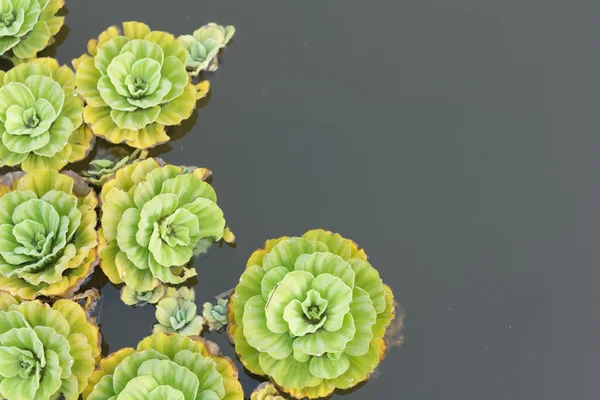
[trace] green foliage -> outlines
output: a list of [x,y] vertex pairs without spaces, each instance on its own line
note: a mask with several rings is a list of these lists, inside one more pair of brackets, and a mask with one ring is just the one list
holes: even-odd
[[55,15],[64,6],[64,0],[1,0],[0,5],[0,55],[9,57],[18,62],[21,59],[31,59],[40,51],[50,44],[64,23],[64,17]]
[[231,26],[224,27],[214,23],[210,23],[198,29],[191,35],[182,35],[177,39],[183,46],[188,54],[188,59],[186,67],[194,77],[203,71],[214,71],[218,69],[218,52],[227,45],[235,33],[235,27]]
[[268,382],[264,382],[256,388],[256,389],[251,395],[250,400],[285,400],[285,398],[277,389],[273,384]]
[[228,299],[222,298],[218,300],[216,305],[212,305],[214,304],[209,302],[204,303],[203,308],[203,316],[210,330],[219,330],[227,324],[227,311]]
[[92,271],[97,259],[97,234],[95,228],[97,221],[95,209],[98,203],[95,193],[76,175],[59,174],[56,170],[33,170],[27,174],[19,173],[12,173],[2,177],[0,187],[0,208],[2,212],[0,216],[0,290],[4,290],[23,298],[32,299],[38,296],[65,296],[74,292]]
[[129,348],[123,349],[102,360],[99,368],[91,377],[87,388],[83,394],[83,400],[131,399],[148,400],[185,400],[189,399],[224,400],[243,400],[243,392],[237,377],[237,371],[230,359],[219,355],[213,344],[200,338],[188,338],[176,334],[166,335],[158,332],[139,343],[136,350]]
[[108,159],[96,159],[90,162],[90,166],[88,170],[83,172],[82,176],[84,180],[94,186],[100,187],[120,169],[137,161],[147,158],[148,152],[144,150],[137,149],[131,154],[124,157],[117,161],[113,161]]
[[147,25],[137,22],[125,22],[122,35],[116,27],[110,28],[88,44],[89,55],[84,55],[75,61],[77,89],[87,103],[84,112],[86,122],[90,124],[95,133],[114,143],[125,143],[136,148],[147,149],[170,140],[165,131],[165,126],[177,125],[191,116],[198,97],[198,89],[191,83],[185,67],[188,60],[187,52],[174,36],[162,31],[151,31]]
[[336,388],[347,389],[367,379],[385,353],[384,333],[394,316],[393,296],[388,287],[382,283],[378,273],[366,260],[366,255],[352,241],[322,230],[308,231],[303,237],[275,239],[267,242],[264,249],[256,251],[251,257],[230,301],[229,331],[241,360],[252,373],[270,376],[276,384],[294,396],[314,398],[329,396]]
[[146,304],[155,304],[159,302],[165,295],[167,290],[166,286],[160,284],[152,290],[148,291],[136,291],[127,286],[124,286],[121,291],[121,298],[124,303],[131,306],[142,306]]
[[55,59],[42,58],[17,66],[5,73],[0,71],[0,166],[21,166],[23,170],[27,171],[39,168],[49,168],[59,170],[69,162],[79,161],[86,156],[91,147],[93,135],[87,127],[82,125],[83,102],[81,98],[75,94],[75,77],[73,71],[65,66],[60,67]]
[[88,320],[88,316],[78,304],[69,300],[58,300],[52,307],[37,301],[19,303],[17,299],[5,293],[0,292],[0,397],[9,400],[31,399],[42,400],[58,399],[61,395],[66,400],[77,400],[85,388],[100,355],[100,340],[97,326]]
[[206,251],[210,244],[223,238],[225,223],[223,213],[216,203],[216,195],[213,188],[201,178],[204,171],[198,168],[191,173],[183,173],[182,168],[168,165],[164,166],[158,159],[146,159],[120,169],[114,177],[106,182],[102,190],[102,227],[100,231],[100,249],[101,267],[114,284],[124,283],[136,291],[148,291],[154,289],[160,282],[177,285],[196,275],[196,271],[189,263],[193,256]]
[[204,318],[196,314],[197,308],[196,304],[191,301],[166,297],[157,304],[156,317],[159,323],[154,325],[154,332],[170,333],[175,332],[183,336],[194,336],[199,335],[203,328],[204,324]]

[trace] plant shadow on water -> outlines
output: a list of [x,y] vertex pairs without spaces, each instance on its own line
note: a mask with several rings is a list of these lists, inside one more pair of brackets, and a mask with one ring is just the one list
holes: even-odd
[[207,106],[211,97],[211,92],[210,90],[204,98],[198,100],[197,105],[190,117],[182,122],[180,125],[169,127],[167,129],[167,133],[170,137],[170,141],[159,145],[153,148],[149,149],[149,153],[150,157],[157,157],[173,151],[174,142],[182,138],[194,128],[198,119],[199,110],[201,110]]

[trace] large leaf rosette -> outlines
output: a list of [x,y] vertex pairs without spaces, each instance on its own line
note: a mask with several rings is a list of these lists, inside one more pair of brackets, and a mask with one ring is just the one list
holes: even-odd
[[37,301],[19,303],[18,300],[6,293],[0,292],[0,398],[11,400],[33,399],[38,400],[52,400],[60,398],[67,400],[77,400],[88,384],[88,380],[94,370],[96,362],[100,357],[100,338],[98,327],[88,317],[85,311],[74,301],[62,299],[50,306]]
[[188,59],[187,52],[174,36],[165,32],[151,30],[147,25],[137,22],[125,22],[122,35],[116,27],[110,28],[88,44],[89,55],[85,55],[75,60],[77,88],[87,103],[84,112],[85,121],[90,124],[94,133],[114,143],[125,143],[133,147],[144,149],[152,147],[169,140],[164,127],[175,125],[190,117],[195,106],[198,94],[196,87],[191,83],[185,67]]
[[102,201],[102,227],[100,231],[100,251],[101,267],[114,284],[124,283],[136,291],[150,291],[160,283],[179,284],[196,274],[196,270],[189,263],[195,255],[204,252],[213,242],[221,239],[225,232],[225,221],[222,210],[218,207],[215,191],[210,185],[202,180],[205,169],[197,169],[192,172],[177,166],[165,165],[159,159],[145,159],[119,170],[103,187],[101,195]]
[[0,55],[10,56],[19,59],[30,59],[52,42],[53,38],[59,31],[64,22],[64,17],[55,15],[64,6],[64,0],[0,0]]
[[26,171],[38,168],[50,168],[60,170],[69,162],[76,162],[85,158],[92,145],[93,135],[90,129],[82,124],[83,101],[75,92],[75,75],[68,66],[60,66],[56,60],[49,58],[41,58],[17,66],[6,72],[0,71],[0,166],[15,166],[21,164],[22,169]]
[[243,391],[238,379],[238,373],[233,363],[229,358],[219,355],[217,346],[199,337],[191,338],[173,334],[169,335],[158,333],[146,338],[138,344],[137,349],[127,348],[120,350],[101,361],[100,367],[92,376],[88,387],[83,394],[83,400],[111,400],[115,399],[156,400],[243,400]]
[[229,334],[244,365],[252,373],[270,376],[274,383],[293,396],[315,398],[329,396],[336,388],[348,389],[367,379],[385,354],[386,346],[383,336],[394,315],[393,295],[389,287],[382,283],[378,273],[367,261],[365,253],[350,240],[323,230],[314,230],[293,238],[284,237],[267,241],[264,248],[253,253],[230,301],[229,314]]
[[96,207],[98,203],[96,195],[77,175],[42,169],[27,173],[15,172],[0,177],[0,289],[26,299],[32,299],[38,296],[68,296],[78,289],[86,277],[90,275],[97,262],[97,234],[95,228],[97,221]]

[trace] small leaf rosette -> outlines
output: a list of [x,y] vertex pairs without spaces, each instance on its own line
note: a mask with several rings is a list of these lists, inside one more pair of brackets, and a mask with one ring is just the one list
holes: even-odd
[[85,55],[75,60],[77,89],[87,103],[84,112],[84,118],[91,126],[94,133],[105,138],[113,143],[125,143],[135,148],[146,149],[168,141],[164,126],[178,125],[184,120],[190,117],[195,106],[198,94],[196,87],[191,83],[185,67],[188,59],[187,52],[174,36],[165,32],[151,30],[147,25],[137,22],[125,22],[122,35],[116,27],[111,27],[100,35],[98,39],[90,41],[88,45],[89,55]]
[[6,72],[0,72],[0,166],[16,166],[20,164],[23,170],[27,171],[38,168],[62,169],[67,163],[79,161],[86,157],[92,145],[93,135],[90,129],[82,124],[83,101],[75,92],[75,75],[68,66],[60,66],[56,60],[49,58],[41,58],[17,66]]
[[217,400],[243,400],[243,391],[238,379],[238,373],[233,363],[229,358],[219,355],[217,346],[201,338],[189,338],[175,334],[167,335],[159,333],[148,337],[138,344],[137,349],[126,348],[114,353],[100,362],[100,367],[91,377],[88,387],[83,394],[83,400],[108,400],[117,399],[156,400],[192,400],[196,399]]
[[98,201],[94,192],[75,174],[44,169],[32,171],[26,174],[22,172],[13,172],[0,177],[0,260],[0,289],[25,299],[31,299],[41,296],[56,296],[67,297],[74,293],[82,283],[92,272],[97,262],[97,248],[98,240],[96,231],[97,215],[95,211]]
[[148,304],[155,304],[159,302],[165,295],[167,290],[166,286],[160,284],[152,290],[148,291],[136,291],[127,286],[124,286],[121,291],[121,300],[126,304],[132,306],[142,306]]
[[218,67],[218,52],[227,45],[235,33],[235,27],[231,26],[224,27],[214,23],[210,23],[194,31],[193,35],[181,35],[177,40],[181,43],[188,53],[188,60],[186,66],[192,76],[196,76],[203,71],[215,71]]
[[227,323],[227,313],[228,299],[222,298],[217,300],[217,305],[209,302],[204,303],[203,308],[203,316],[210,330],[219,330],[224,327]]
[[159,159],[145,159],[119,170],[102,188],[102,227],[100,231],[100,256],[102,269],[114,284],[124,283],[136,291],[152,291],[159,283],[180,284],[197,273],[189,263],[195,255],[202,253],[214,242],[223,238],[225,223],[222,210],[218,207],[214,189],[202,179],[203,168],[188,172],[177,166],[165,165]]
[[37,301],[19,303],[18,300],[6,293],[0,292],[0,398],[11,400],[33,399],[38,400],[48,400],[62,398],[66,400],[77,400],[88,384],[88,380],[94,370],[96,362],[100,357],[100,337],[98,328],[78,304],[70,300],[61,299],[51,306]]
[[195,336],[200,335],[205,322],[202,316],[197,315],[197,305],[192,301],[180,298],[166,297],[157,304],[156,317],[159,323],[154,325],[153,332],[171,333],[175,332],[183,336]]
[[35,57],[37,53],[49,45],[64,23],[64,17],[55,15],[64,6],[64,0],[1,0],[0,5],[0,55],[12,57],[19,59],[29,59]]
[[253,253],[230,301],[229,312],[229,333],[241,361],[248,370],[258,375],[268,375],[278,387],[297,398],[316,398],[328,396],[336,389],[348,389],[366,380],[384,356],[386,349],[384,333],[394,316],[393,296],[389,287],[382,283],[378,273],[367,261],[366,254],[350,240],[323,230],[312,230],[299,237],[289,238],[285,237],[267,241],[264,248]]

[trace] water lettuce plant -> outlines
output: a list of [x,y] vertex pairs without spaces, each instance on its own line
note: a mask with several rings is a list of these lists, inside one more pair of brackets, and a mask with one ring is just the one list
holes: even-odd
[[285,400],[285,398],[272,383],[268,382],[264,382],[255,389],[251,395],[250,400]]
[[196,270],[189,264],[194,255],[204,252],[212,243],[221,239],[225,232],[225,220],[219,207],[214,189],[202,179],[205,173],[203,169],[183,169],[177,166],[165,165],[160,159],[145,159],[121,169],[102,187],[102,227],[99,231],[101,267],[113,284],[124,283],[136,291],[151,291],[160,283],[179,284],[196,275]]
[[222,298],[217,300],[217,305],[209,302],[204,303],[203,308],[203,316],[210,330],[219,330],[224,327],[227,323],[227,314],[228,298]]
[[85,388],[100,356],[100,337],[98,328],[78,304],[70,300],[60,299],[51,306],[37,301],[23,302],[7,293],[0,292],[0,398],[11,400],[33,399],[46,400],[61,398],[68,400],[77,400]]
[[159,323],[154,325],[154,332],[170,333],[175,332],[183,336],[195,336],[199,335],[203,328],[205,320],[202,316],[197,315],[197,307],[194,301],[195,297],[194,290],[185,287],[176,291],[172,288],[168,289],[167,296],[158,303],[155,315]]
[[160,284],[152,290],[148,291],[136,291],[127,286],[124,286],[121,291],[121,300],[126,304],[132,306],[142,306],[146,304],[155,304],[159,302],[165,295],[167,290],[166,286]]
[[41,58],[17,66],[6,72],[0,71],[0,166],[16,166],[20,164],[24,171],[40,168],[50,168],[59,170],[69,162],[75,162],[84,159],[91,148],[94,136],[89,128],[82,124],[83,101],[75,92],[75,75],[68,66],[60,66],[56,60],[49,58]]
[[88,170],[82,172],[82,177],[85,181],[94,186],[100,187],[113,175],[121,168],[134,162],[140,160],[147,158],[148,152],[145,150],[136,149],[133,153],[127,155],[116,161],[108,159],[96,159],[90,162]]
[[0,55],[13,59],[16,63],[20,59],[29,59],[35,57],[37,53],[49,45],[64,23],[64,17],[55,15],[64,6],[64,0],[3,0],[0,4]]
[[88,53],[75,61],[77,90],[86,101],[84,115],[86,122],[90,124],[94,133],[114,143],[125,143],[135,148],[146,149],[168,141],[165,127],[179,124],[184,120],[190,117],[198,99],[205,94],[204,85],[200,91],[191,82],[185,66],[188,60],[188,53],[173,35],[159,31],[151,31],[147,25],[139,22],[124,22],[122,34],[117,27],[111,27],[102,33],[97,40],[91,40],[88,45]]
[[386,344],[383,338],[387,327],[394,317],[393,295],[389,287],[383,284],[376,269],[369,264],[365,253],[355,243],[336,234],[322,230],[312,230],[299,237],[284,237],[267,241],[264,248],[253,252],[230,300],[228,319],[229,335],[244,366],[254,374],[270,376],[276,385],[297,398],[316,398],[328,396],[337,388],[348,389],[367,379],[385,354]]
[[95,228],[97,221],[96,207],[98,203],[96,195],[75,173],[60,173],[54,170],[41,169],[28,172],[13,172],[0,177],[0,260],[0,289],[25,299],[31,299],[41,296],[68,296],[77,290],[86,277],[90,275],[97,262],[97,248],[98,240]]
[[183,35],[176,38],[183,46],[188,54],[188,60],[185,66],[193,77],[204,71],[215,71],[218,67],[218,52],[227,45],[235,33],[235,27],[231,26],[226,27],[213,23],[209,23],[196,30],[192,35]]
[[199,337],[191,338],[173,334],[169,335],[158,333],[144,339],[138,344],[137,349],[129,348],[122,349],[102,360],[98,370],[94,372],[83,395],[83,400],[132,399],[157,400],[167,399],[172,400],[204,399],[213,400],[243,400],[243,391],[238,379],[238,373],[232,361],[228,358],[220,355],[216,345]]

